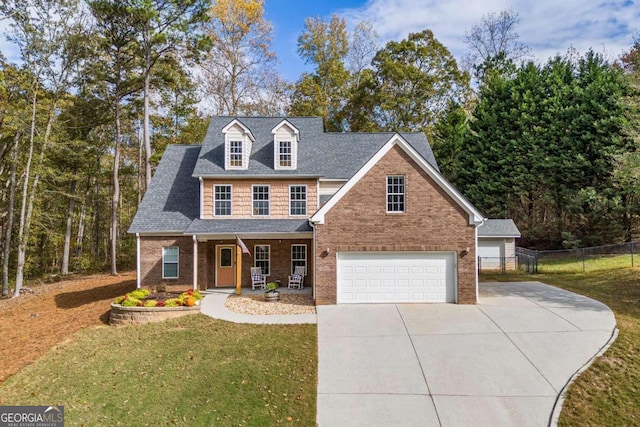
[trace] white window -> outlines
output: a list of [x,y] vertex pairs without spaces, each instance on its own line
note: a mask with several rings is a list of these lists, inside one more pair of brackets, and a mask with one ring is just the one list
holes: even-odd
[[214,185],[214,216],[228,216],[232,215],[232,185]]
[[285,119],[272,129],[272,131],[274,138],[274,170],[295,170],[297,167],[297,147],[299,143],[299,133],[298,129]]
[[295,244],[291,246],[291,274],[293,274],[295,270],[295,267],[299,266],[304,267],[304,274],[307,275],[307,246],[304,244]]
[[232,167],[243,167],[243,143],[244,142],[240,141],[233,140],[229,142],[229,165]]
[[294,216],[307,215],[307,185],[292,185],[289,187],[290,193],[290,215]]
[[270,211],[269,192],[269,185],[253,185],[252,188],[253,198],[252,196],[253,204],[253,215],[258,216],[268,216]]
[[178,269],[179,259],[179,248],[174,246],[170,247],[163,247],[163,258],[162,277],[163,279],[178,278],[179,268]]
[[405,212],[405,176],[401,175],[395,175],[391,176],[387,176],[387,212]]
[[288,168],[292,166],[292,141],[279,141],[279,156],[278,158],[280,168]]
[[252,144],[255,140],[250,130],[238,120],[235,119],[222,129],[225,140],[225,170],[233,169],[238,170],[247,170],[249,165],[249,159],[252,151]]
[[261,268],[264,275],[270,275],[270,245],[254,245],[254,266]]

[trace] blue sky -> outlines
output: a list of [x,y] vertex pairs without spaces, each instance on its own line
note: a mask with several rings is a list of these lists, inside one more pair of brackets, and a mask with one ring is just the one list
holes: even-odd
[[512,8],[521,18],[517,30],[520,35],[520,41],[531,48],[535,60],[543,62],[557,53],[564,54],[570,46],[582,53],[591,47],[612,61],[632,45],[633,35],[640,34],[640,1],[636,0],[511,0],[337,0],[265,0],[265,14],[274,26],[273,50],[279,55],[281,75],[294,82],[306,68],[297,55],[297,38],[303,29],[305,18],[321,16],[328,19],[335,12],[346,19],[348,26],[352,27],[364,20],[371,22],[379,33],[381,46],[391,40],[401,40],[410,33],[430,29],[434,32],[435,37],[449,49],[459,61],[467,49],[464,42],[465,31],[478,23],[484,14]]
[[[380,36],[380,47],[390,40],[401,40],[410,33],[430,29],[438,40],[443,43],[459,61],[466,52],[464,39],[465,31],[476,25],[485,14],[511,9],[518,13],[520,20],[517,30],[520,35],[520,41],[531,48],[535,60],[542,62],[557,53],[564,54],[570,46],[582,53],[590,48],[602,53],[610,60],[614,60],[632,45],[634,35],[640,34],[640,0],[396,0],[265,0],[265,15],[274,27],[273,49],[277,54],[280,62],[279,69],[284,78],[294,82],[307,68],[297,54],[297,39],[304,27],[304,18],[321,16],[329,19],[334,12],[345,18],[349,28],[364,20],[373,24]],[[17,60],[17,51],[0,35],[0,50],[11,60]],[[0,22],[0,32],[6,28],[7,21]]]

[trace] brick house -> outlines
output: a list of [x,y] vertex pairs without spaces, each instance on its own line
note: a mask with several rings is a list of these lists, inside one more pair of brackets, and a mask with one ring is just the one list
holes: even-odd
[[[202,145],[174,145],[167,148],[129,230],[137,236],[137,286],[148,286],[160,283],[187,285],[202,289],[251,285],[250,267],[258,266],[273,280],[286,281],[296,265],[305,267],[304,285],[311,286],[317,304],[361,302],[442,302],[475,303],[477,299],[476,229],[485,219],[440,173],[424,133],[325,133],[321,118],[297,117],[213,117]],[[237,238],[243,241],[250,253],[238,251]],[[239,264],[241,274],[234,273]]]

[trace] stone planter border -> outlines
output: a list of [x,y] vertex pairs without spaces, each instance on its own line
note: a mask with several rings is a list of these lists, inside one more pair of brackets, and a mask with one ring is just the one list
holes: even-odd
[[181,317],[186,315],[197,314],[200,312],[200,305],[189,307],[185,306],[171,307],[126,307],[113,303],[111,304],[110,321],[110,325],[123,325],[140,324],[152,322],[157,322],[172,318]]

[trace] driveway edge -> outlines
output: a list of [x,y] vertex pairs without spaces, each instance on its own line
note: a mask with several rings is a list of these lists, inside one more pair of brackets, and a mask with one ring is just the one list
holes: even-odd
[[579,369],[575,372],[563,387],[557,397],[549,420],[548,426],[553,427],[557,426],[560,415],[569,386],[585,371],[592,365],[594,361],[605,353],[617,338],[619,333],[619,328],[615,327],[609,339],[605,345],[601,347],[599,351],[591,358]]

